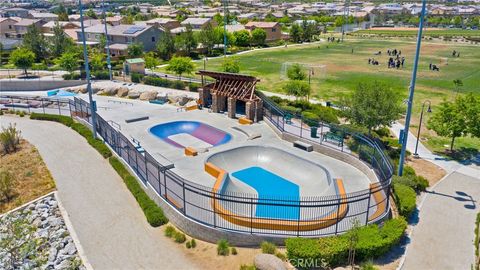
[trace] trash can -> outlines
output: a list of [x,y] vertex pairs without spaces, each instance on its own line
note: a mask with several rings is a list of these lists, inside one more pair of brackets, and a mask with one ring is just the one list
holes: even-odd
[[318,128],[316,127],[310,127],[311,132],[310,133],[311,137],[314,138],[318,138],[317,133]]

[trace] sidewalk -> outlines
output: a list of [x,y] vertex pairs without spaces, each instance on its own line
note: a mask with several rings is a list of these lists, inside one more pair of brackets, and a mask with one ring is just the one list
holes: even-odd
[[13,121],[22,132],[22,136],[36,146],[55,180],[60,198],[67,212],[87,258],[94,269],[197,269],[191,260],[181,251],[179,246],[163,236],[163,228],[153,228],[147,223],[144,215],[134,198],[126,188],[122,180],[106,161],[79,135],[72,130],[60,124],[48,122],[2,116],[0,124],[4,126]]

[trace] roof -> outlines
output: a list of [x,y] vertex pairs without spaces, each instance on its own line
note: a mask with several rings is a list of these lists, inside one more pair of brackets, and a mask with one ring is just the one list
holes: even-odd
[[212,20],[209,18],[188,18],[182,22],[180,23],[183,25],[191,24],[192,25],[202,25]]
[[146,21],[147,24],[155,24],[153,23],[164,24],[169,22],[173,22],[177,21],[175,19],[167,18],[156,18]]
[[78,22],[77,22],[57,21],[50,21],[42,25],[42,27],[46,27],[50,28],[55,27],[57,23],[63,28],[64,27],[68,25],[73,25],[77,27],[80,27],[80,23]]
[[33,24],[35,24],[41,21],[42,20],[36,19],[23,19],[21,20],[14,25],[17,26],[29,26]]
[[228,97],[232,97],[239,100],[246,101],[253,101],[259,99],[255,92],[255,88],[256,84],[259,80],[255,77],[251,76],[234,73],[218,72],[204,70],[200,70],[197,74],[203,76],[208,76],[214,78],[216,81],[207,87],[211,87],[211,92],[223,96]]
[[17,17],[1,17],[0,19],[0,23],[8,20],[11,20],[15,22],[19,22],[21,19]]
[[128,45],[127,44],[123,44],[115,43],[110,45],[109,44],[109,49],[120,50],[126,50],[128,49]]
[[237,25],[226,25],[226,28],[227,32],[235,32],[243,30],[245,30],[245,27],[244,26],[240,24],[235,24]]
[[276,22],[256,22],[253,21],[249,22],[244,26],[248,28],[249,27],[267,28],[272,28],[278,25],[280,23]]
[[[107,24],[107,27],[108,35],[121,36],[137,36],[144,32],[152,27],[153,26],[143,25],[130,25],[122,24],[114,26]],[[104,24],[98,24],[85,28],[85,32],[88,33],[96,33],[100,34],[100,33],[104,34],[105,28]],[[82,30],[77,30],[78,33]]]
[[115,16],[111,17],[107,17],[106,20],[107,22],[111,22],[120,21],[122,20],[122,16]]
[[131,64],[142,63],[146,62],[143,60],[145,59],[139,58],[134,58],[132,59],[126,59],[125,61]]
[[58,15],[52,13],[42,12],[30,12],[30,15],[35,18],[58,18]]

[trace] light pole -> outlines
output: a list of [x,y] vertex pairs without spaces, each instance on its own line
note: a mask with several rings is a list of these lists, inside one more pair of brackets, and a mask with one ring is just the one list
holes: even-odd
[[112,70],[110,53],[109,44],[108,33],[107,26],[107,22],[106,20],[107,18],[105,10],[105,4],[104,0],[102,0],[102,10],[104,21],[105,33],[106,41],[107,59],[107,66],[109,70],[109,77],[111,81],[113,79],[112,74]]
[[420,120],[417,137],[415,149],[415,151],[413,155],[416,158],[420,157],[419,156],[417,152],[418,146],[419,141],[420,137],[421,130],[423,117],[425,104],[428,103],[427,113],[429,113],[432,111],[431,108],[431,104],[430,100],[425,100],[422,105],[421,116],[420,115]]
[[208,60],[209,59],[205,56],[204,55],[203,62],[203,70],[206,70],[206,63]]
[[418,32],[415,56],[410,86],[409,99],[408,98],[407,113],[405,123],[405,128],[403,132],[401,153],[399,162],[398,175],[402,177],[405,159],[406,149],[407,144],[408,140],[408,135],[410,122],[412,111],[413,100],[416,80],[421,43],[423,28],[426,6],[426,0],[422,0],[422,8],[420,16],[420,22]]
[[227,4],[228,4],[227,0],[224,0],[224,57],[226,57],[227,51],[227,33],[226,26],[228,22],[227,13]]
[[81,25],[82,41],[83,46],[84,64],[86,74],[87,84],[87,88],[89,99],[91,114],[92,122],[93,134],[93,138],[97,139],[96,138],[96,105],[94,100],[93,102],[90,74],[88,57],[86,43],[86,37],[84,27],[83,13],[83,9],[81,0],[79,0],[80,21]]

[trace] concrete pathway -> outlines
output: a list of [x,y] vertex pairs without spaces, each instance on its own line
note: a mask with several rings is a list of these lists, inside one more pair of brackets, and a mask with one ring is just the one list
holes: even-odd
[[408,270],[425,269],[448,270],[465,269],[469,269],[474,260],[474,224],[476,215],[478,211],[478,204],[480,200],[480,180],[457,172],[455,172],[449,175],[430,191],[425,198],[419,214],[419,220],[411,236],[412,241],[409,245],[404,263],[402,269]]
[[0,123],[4,126],[11,122],[17,123],[17,127],[22,131],[22,136],[36,146],[52,174],[58,189],[59,196],[67,212],[81,244],[90,263],[96,269],[194,269],[198,268],[182,252],[179,246],[163,236],[163,228],[153,228],[147,223],[143,213],[134,198],[127,189],[122,180],[111,167],[82,137],[72,130],[60,124],[48,122],[2,116]]

